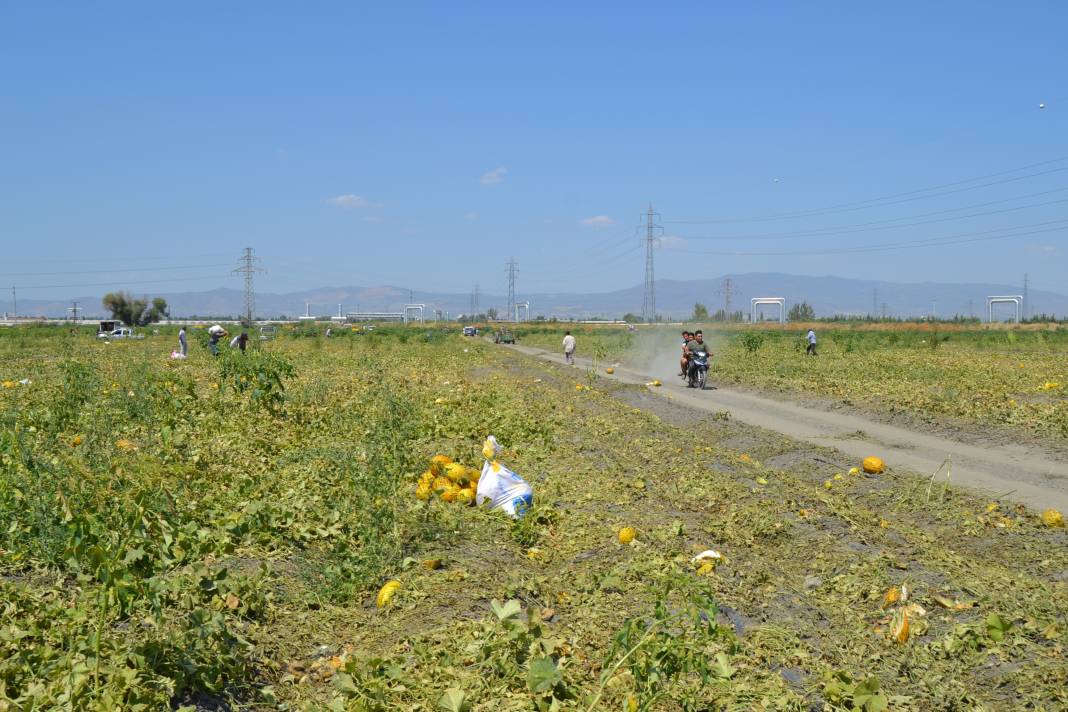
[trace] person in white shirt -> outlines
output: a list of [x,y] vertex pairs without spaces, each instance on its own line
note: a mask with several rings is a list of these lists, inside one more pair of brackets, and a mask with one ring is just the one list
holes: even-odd
[[182,326],[178,334],[179,351],[183,357],[187,356],[187,339],[186,330],[184,326]]
[[243,332],[240,334],[235,336],[231,341],[229,345],[231,349],[240,349],[243,353],[246,349],[248,338],[247,332]]
[[817,355],[816,352],[816,345],[817,339],[814,330],[810,329],[808,332],[806,337],[807,343],[806,353],[813,356]]
[[563,340],[563,347],[566,363],[574,365],[574,354],[576,347],[576,341],[569,331],[567,331]]
[[221,338],[228,334],[226,330],[218,324],[216,324],[208,328],[209,338],[209,347],[213,355],[218,356],[218,344]]

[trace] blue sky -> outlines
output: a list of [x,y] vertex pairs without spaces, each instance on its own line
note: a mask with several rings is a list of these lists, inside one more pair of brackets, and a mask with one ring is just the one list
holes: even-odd
[[[752,271],[863,276],[894,281],[1019,281],[1029,272],[1033,288],[1064,289],[1068,234],[1068,6],[1063,2],[830,3],[379,3],[33,3],[0,6],[0,229],[4,245],[0,285],[17,284],[25,298],[79,296],[124,286],[151,293],[240,285],[226,273],[246,244],[263,256],[262,289],[284,291],[334,284],[411,286],[442,291],[503,292],[507,258],[520,261],[520,292],[608,290],[641,282],[644,262],[634,228],[650,200],[662,218],[665,238],[656,254],[658,277],[685,279]],[[844,249],[953,237],[997,239],[870,253]],[[827,211],[820,209],[903,193],[890,201]],[[997,173],[1002,175],[926,193],[914,191]]]

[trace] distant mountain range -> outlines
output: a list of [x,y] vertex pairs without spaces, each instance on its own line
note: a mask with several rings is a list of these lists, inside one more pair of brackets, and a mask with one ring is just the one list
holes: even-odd
[[[985,318],[987,295],[1021,294],[1020,286],[1000,284],[902,283],[835,277],[816,277],[768,273],[750,273],[703,280],[661,280],[656,283],[657,312],[669,318],[684,318],[690,315],[696,302],[702,302],[712,313],[725,306],[725,280],[731,280],[731,308],[748,312],[752,297],[785,297],[788,306],[804,300],[811,305],[819,317],[837,314],[865,315],[874,312],[903,318],[934,313],[940,317],[969,314]],[[321,288],[283,294],[260,292],[256,293],[257,316],[264,318],[303,316],[307,303],[313,316],[336,316],[340,304],[343,312],[400,311],[407,302],[426,304],[428,319],[437,309],[453,318],[470,311],[471,294],[414,291],[389,286],[373,287],[346,286]],[[643,300],[643,287],[638,285],[624,289],[599,293],[521,293],[517,299],[530,302],[530,316],[574,318],[619,318],[628,312],[640,313]],[[221,288],[204,292],[164,293],[174,317],[239,315],[244,309],[244,293],[239,290]],[[1039,290],[1030,290],[1027,311],[1032,314],[1068,315],[1068,295]],[[72,300],[18,300],[19,316],[66,317]],[[99,296],[85,296],[77,299],[87,319],[104,315]],[[504,316],[507,301],[503,295],[480,294],[479,311],[494,307]],[[0,301],[0,312],[11,312],[11,302]]]

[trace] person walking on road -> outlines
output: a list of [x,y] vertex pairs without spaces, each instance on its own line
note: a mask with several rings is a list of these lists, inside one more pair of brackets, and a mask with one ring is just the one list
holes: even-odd
[[813,329],[810,329],[806,336],[807,343],[806,354],[813,356],[817,355],[816,350],[816,346],[817,340],[816,335]]
[[178,333],[179,351],[183,357],[187,357],[187,339],[186,330],[184,326],[182,326]]
[[576,341],[569,331],[567,331],[563,340],[563,347],[565,359],[567,364],[574,365],[574,354],[576,347]]

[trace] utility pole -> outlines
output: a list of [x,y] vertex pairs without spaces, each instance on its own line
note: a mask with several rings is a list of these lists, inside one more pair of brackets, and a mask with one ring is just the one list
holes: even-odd
[[263,272],[263,269],[256,267],[257,258],[253,256],[253,248],[245,247],[241,260],[241,266],[233,270],[232,273],[237,274],[242,274],[244,277],[245,291],[245,324],[247,328],[251,328],[255,307],[255,296],[253,284],[253,277],[256,272]]
[[1023,284],[1023,306],[1022,310],[1023,314],[1023,320],[1029,319],[1029,275],[1025,272]]
[[646,235],[645,239],[646,249],[644,291],[642,314],[643,319],[649,324],[656,320],[654,264],[653,250],[656,239],[656,230],[663,228],[655,222],[659,216],[653,210],[651,202],[646,213]]
[[473,319],[478,314],[479,304],[479,286],[476,284],[471,295],[470,306],[470,315]]
[[872,317],[875,318],[878,314],[878,292],[877,288],[873,288],[872,314]]
[[507,263],[508,271],[508,318],[517,321],[515,312],[516,310],[516,281],[518,274],[518,264],[513,256]]
[[883,302],[881,306],[882,308],[882,319],[884,322],[887,318],[888,312],[888,307],[886,302]]
[[968,303],[969,317],[970,318],[974,318],[974,301],[975,300],[969,299]]
[[732,297],[733,285],[732,281],[729,277],[725,277],[723,281],[724,310],[725,314],[725,321],[727,322],[731,321],[732,305]]
[[937,301],[932,299],[931,319],[934,320],[937,318]]
[[17,302],[16,287],[12,285],[11,292],[12,290],[13,310],[12,317],[15,318],[17,317]]
[[73,321],[78,321],[78,313],[80,310],[77,301],[72,301],[72,307],[67,310],[71,312]]

